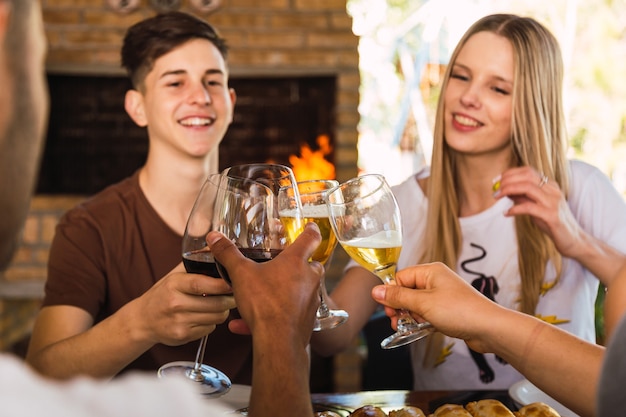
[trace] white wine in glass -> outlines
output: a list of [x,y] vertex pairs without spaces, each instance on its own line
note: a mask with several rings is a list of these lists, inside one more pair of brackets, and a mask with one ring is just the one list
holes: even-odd
[[[402,246],[402,229],[399,207],[389,186],[381,175],[370,174],[354,178],[330,190],[326,196],[332,226],[339,242],[352,259],[379,277],[386,284],[395,286],[395,273]],[[387,349],[402,346],[427,336],[432,330],[431,323],[417,323],[406,310],[398,310],[397,332],[381,341],[381,347]]]
[[[322,241],[312,255],[312,260],[319,262],[326,267],[337,244],[337,239],[330,223],[328,208],[325,201],[325,193],[340,184],[334,180],[310,180],[308,181],[301,181],[297,183],[305,223],[310,222],[316,222],[320,231]],[[313,331],[319,331],[334,328],[346,322],[349,316],[347,312],[343,310],[329,308],[326,299],[325,281],[324,276],[321,281],[319,290],[320,304],[317,311]],[[296,198],[290,187],[283,187],[279,194],[279,201],[281,220],[290,235],[297,236],[302,230],[298,228],[302,223],[293,215],[295,203],[291,199]]]
[[386,284],[395,284],[395,271],[401,250],[402,244],[402,238],[400,233],[394,230],[379,232],[370,237],[358,238],[352,239],[343,243],[342,245],[349,256],[362,266],[371,271],[376,273]]

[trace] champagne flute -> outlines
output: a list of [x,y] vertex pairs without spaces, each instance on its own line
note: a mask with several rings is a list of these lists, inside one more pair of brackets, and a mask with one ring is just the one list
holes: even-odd
[[[214,227],[214,219],[221,214],[215,210],[217,205],[221,208],[225,206],[230,202],[239,201],[249,197],[247,193],[251,192],[266,197],[269,192],[265,186],[237,179],[230,179],[219,174],[215,174],[208,177],[198,195],[188,219],[182,245],[182,253],[183,263],[187,272],[202,274],[215,278],[220,277],[215,261],[206,243],[206,236]],[[229,391],[231,387],[231,381],[224,373],[203,363],[203,358],[208,338],[206,334],[201,340],[196,356],[195,361],[178,361],[165,364],[158,371],[158,376],[162,378],[174,376],[183,377],[195,383],[200,392],[207,397],[218,397]]]
[[[402,245],[402,236],[400,212],[396,199],[382,175],[369,174],[354,178],[330,190],[326,196],[332,227],[340,243],[352,259],[378,276],[385,284],[395,285],[395,272]],[[398,310],[397,332],[381,341],[381,348],[388,349],[402,346],[427,336],[434,329],[430,323],[417,323],[406,310]]]
[[[323,240],[312,255],[312,260],[319,262],[326,267],[337,244],[337,239],[331,227],[326,203],[324,198],[327,191],[339,185],[336,180],[310,180],[297,183],[305,223],[311,221],[318,225]],[[323,277],[320,283],[319,293],[320,305],[317,311],[313,331],[319,331],[334,328],[344,323],[349,317],[348,313],[343,310],[330,309],[327,304],[326,299],[325,281]],[[296,203],[292,200],[294,196],[290,185],[282,188],[279,194],[279,208],[281,216],[287,228],[291,228],[293,208]]]

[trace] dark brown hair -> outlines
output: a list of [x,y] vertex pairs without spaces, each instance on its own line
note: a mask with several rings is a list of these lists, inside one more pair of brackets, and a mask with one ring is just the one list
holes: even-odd
[[194,39],[207,39],[219,50],[225,61],[228,54],[228,47],[225,41],[209,23],[191,15],[181,12],[168,12],[143,20],[130,27],[125,36],[121,52],[121,65],[126,69],[134,87],[138,89],[142,87],[145,76],[149,73],[157,59],[183,44]]

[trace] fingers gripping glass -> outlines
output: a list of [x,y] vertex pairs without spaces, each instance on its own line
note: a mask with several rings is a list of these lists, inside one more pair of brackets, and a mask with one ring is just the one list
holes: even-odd
[[[332,226],[339,242],[352,259],[378,276],[386,284],[395,286],[395,272],[402,245],[402,228],[399,208],[390,188],[381,175],[364,175],[348,181],[329,191],[326,197]],[[402,346],[427,336],[433,329],[430,323],[417,323],[406,310],[398,310],[397,332],[388,337],[381,342],[381,347],[387,349]]]

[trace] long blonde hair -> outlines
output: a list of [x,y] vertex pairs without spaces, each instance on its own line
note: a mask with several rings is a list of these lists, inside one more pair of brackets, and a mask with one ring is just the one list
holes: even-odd
[[[514,78],[511,134],[512,166],[530,166],[557,182],[562,190],[567,194],[569,179],[566,152],[567,141],[563,111],[562,96],[563,65],[558,42],[548,30],[534,19],[507,14],[495,14],[481,18],[468,29],[454,51],[444,77],[435,120],[433,152],[429,184],[438,184],[428,187],[427,195],[429,202],[424,247],[421,262],[442,261],[450,267],[456,269],[462,239],[459,221],[458,178],[454,151],[446,145],[444,127],[444,92],[447,87],[453,65],[461,49],[470,37],[478,32],[488,31],[508,39],[514,49]],[[551,239],[536,227],[529,216],[517,216],[515,220],[518,246],[518,257],[522,288],[519,310],[533,315],[537,305],[548,261],[552,261],[556,271],[555,282],[560,277],[562,260]]]

